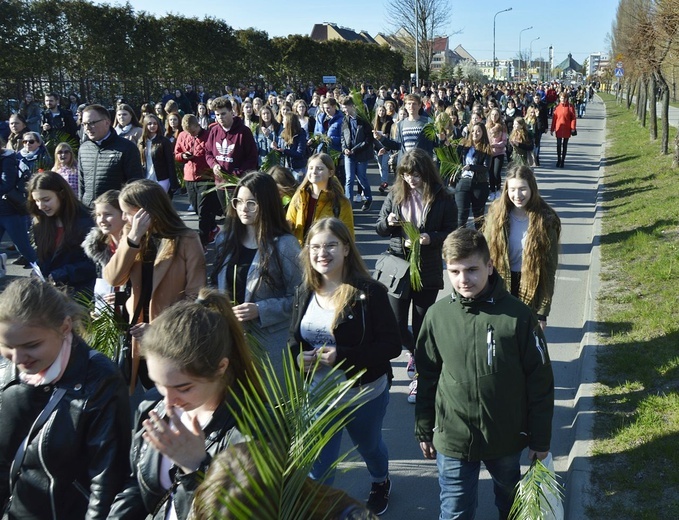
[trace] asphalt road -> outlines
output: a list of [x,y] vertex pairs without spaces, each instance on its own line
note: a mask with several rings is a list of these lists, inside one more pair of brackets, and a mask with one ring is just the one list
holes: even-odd
[[[555,296],[546,332],[556,381],[556,406],[553,427],[553,450],[556,470],[567,481],[570,471],[583,456],[582,450],[573,457],[571,452],[576,440],[584,442],[582,430],[578,430],[578,417],[590,403],[579,394],[582,369],[583,339],[588,328],[593,322],[591,285],[598,277],[598,262],[592,263],[599,182],[602,174],[601,161],[604,138],[605,117],[603,105],[596,100],[588,106],[586,116],[578,121],[578,135],[570,140],[565,169],[554,169],[556,158],[556,141],[548,134],[542,139],[541,166],[536,171],[541,194],[560,215],[563,227]],[[384,425],[384,436],[389,449],[392,492],[389,508],[382,518],[394,520],[435,520],[439,513],[438,485],[435,462],[423,460],[418,444],[414,438],[414,406],[406,401],[409,381],[405,372],[408,355],[404,354],[393,362],[395,377],[391,391],[391,399]],[[375,189],[372,210],[362,213],[359,204],[354,204],[357,242],[368,265],[371,269],[377,257],[387,246],[387,241],[375,234],[374,225],[384,197]],[[361,461],[342,463],[343,473],[338,476],[335,484],[360,500],[367,498],[370,486],[367,470]],[[477,520],[497,519],[490,476],[482,470]],[[567,518],[580,519],[580,486],[566,487],[567,501],[576,505],[567,508]],[[181,197],[176,200],[176,205],[190,226],[197,228],[196,217],[186,212],[186,199]],[[8,276],[0,281],[0,288],[15,276],[25,276],[30,272],[8,263]],[[379,186],[379,180],[376,165],[369,168],[370,185]],[[442,298],[450,294],[450,285],[445,275],[446,287],[438,296]],[[349,451],[351,445],[346,434],[343,446]],[[3,251],[9,244],[6,236],[2,245]],[[17,254],[10,252],[10,262]]]

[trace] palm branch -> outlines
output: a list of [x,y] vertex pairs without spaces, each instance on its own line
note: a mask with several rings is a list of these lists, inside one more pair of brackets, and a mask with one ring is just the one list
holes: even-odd
[[265,172],[274,166],[281,164],[281,159],[282,155],[281,152],[272,149],[265,157],[259,169]]
[[317,150],[322,153],[326,153],[330,155],[336,165],[338,165],[341,157],[341,152],[332,148],[331,143],[331,139],[325,134],[315,134],[310,137],[310,148],[315,151]]
[[509,518],[513,520],[541,520],[549,518],[556,513],[547,496],[552,495],[563,501],[563,486],[558,482],[556,474],[545,466],[539,459],[535,458],[527,472],[517,485],[515,498],[511,508]]
[[407,259],[410,264],[410,282],[412,287],[415,291],[419,291],[423,288],[421,277],[420,265],[421,253],[421,249],[420,238],[421,234],[418,228],[412,223],[408,221],[402,221],[401,226],[408,238],[411,244],[407,255]]
[[[278,378],[271,362],[266,358],[256,384],[250,381],[235,394],[237,426],[240,432],[249,440],[247,451],[256,467],[259,479],[248,477],[248,483],[236,483],[242,493],[223,494],[222,501],[232,518],[246,520],[304,520],[309,517],[320,494],[327,493],[327,488],[304,486],[309,473],[324,445],[347,424],[346,411],[364,394],[363,390],[351,398],[343,399],[361,376],[362,372],[344,380],[338,380],[339,372],[334,368],[310,393],[306,381],[307,376],[296,368],[292,355],[284,356],[283,379]],[[343,454],[333,467],[349,455]],[[260,393],[255,390],[259,387],[263,388]]]
[[68,144],[73,151],[74,157],[77,157],[78,152],[80,144],[80,141],[72,136],[66,132],[61,130],[57,130],[44,142],[45,146],[53,157],[56,146],[63,142]]
[[374,110],[369,110],[365,104],[361,95],[360,91],[356,90],[351,90],[350,95],[356,109],[357,115],[360,118],[371,124],[374,119]]
[[115,358],[124,339],[126,325],[122,319],[115,311],[113,307],[103,300],[102,295],[94,294],[93,297],[81,293],[75,296],[75,300],[86,309],[91,310],[82,321],[82,336],[86,343],[94,349],[104,354],[111,359]]
[[453,141],[452,143],[444,146],[435,147],[434,152],[439,162],[439,168],[440,176],[445,180],[449,179],[459,170],[461,163],[459,156],[457,152],[458,141]]

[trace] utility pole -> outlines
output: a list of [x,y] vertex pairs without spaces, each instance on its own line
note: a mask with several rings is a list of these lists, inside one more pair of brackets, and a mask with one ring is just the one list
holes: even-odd
[[495,81],[496,75],[496,40],[495,36],[496,28],[496,18],[498,14],[505,12],[511,11],[512,7],[499,11],[494,15],[493,22],[493,67],[492,80]]

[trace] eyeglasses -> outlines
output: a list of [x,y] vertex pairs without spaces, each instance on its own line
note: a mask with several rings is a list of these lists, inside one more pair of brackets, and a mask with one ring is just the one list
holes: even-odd
[[236,198],[231,199],[231,204],[234,209],[238,209],[244,205],[247,211],[255,211],[258,207],[258,203],[254,200],[245,200]]
[[419,173],[415,173],[407,172],[403,174],[404,179],[405,178],[407,177],[413,179],[421,179],[421,175]]
[[339,247],[339,242],[330,242],[332,243],[320,244],[309,244],[308,249],[313,253],[318,253],[322,250],[332,253]]
[[35,144],[36,142],[36,140],[24,140],[23,143],[26,144]]
[[84,122],[81,124],[87,128],[91,128],[93,127],[100,122],[104,120],[105,119],[101,119],[99,120],[88,122]]

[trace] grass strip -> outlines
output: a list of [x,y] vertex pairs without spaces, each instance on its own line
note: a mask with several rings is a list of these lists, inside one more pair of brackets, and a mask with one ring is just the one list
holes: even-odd
[[[598,352],[598,379],[600,383],[596,401],[597,415],[594,428],[592,491],[594,503],[587,511],[592,520],[616,518],[655,519],[679,518],[679,278],[677,274],[679,267],[679,172],[671,170],[672,155],[660,156],[658,142],[650,142],[648,131],[636,121],[634,111],[617,104],[613,96],[600,94],[607,108],[607,139],[601,247],[602,267],[598,314],[601,347]],[[671,128],[670,143],[674,140],[676,129]]]

